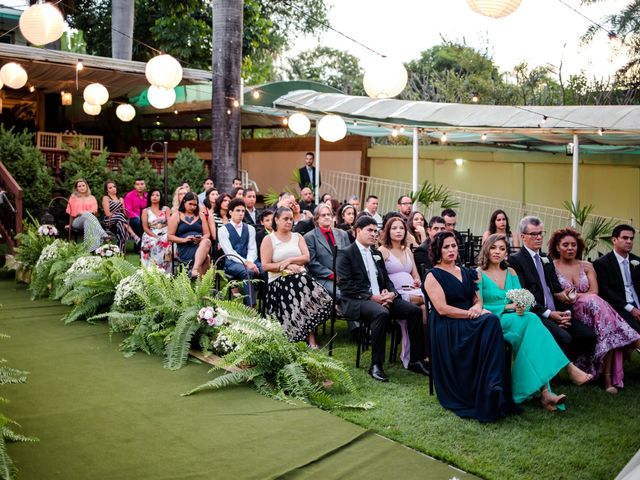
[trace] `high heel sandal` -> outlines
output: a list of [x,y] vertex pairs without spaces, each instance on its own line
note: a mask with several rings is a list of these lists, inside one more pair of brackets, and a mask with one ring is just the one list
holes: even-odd
[[581,386],[589,382],[593,379],[593,375],[588,373],[584,372],[574,365],[573,368],[576,369],[571,371],[575,372],[577,370],[584,374],[584,378],[581,381],[575,378],[575,376],[568,372],[570,380],[577,386]]
[[[605,382],[605,392],[611,394],[616,394],[618,393],[618,389],[614,386],[612,385],[610,380],[611,378],[611,374],[604,374]],[[608,377],[610,386],[606,388],[607,380]]]

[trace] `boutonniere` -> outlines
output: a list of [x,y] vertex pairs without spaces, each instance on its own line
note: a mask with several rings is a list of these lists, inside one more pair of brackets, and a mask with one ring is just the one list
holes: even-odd
[[633,267],[638,267],[636,266],[640,265],[640,261],[636,260],[631,260],[630,263]]
[[548,257],[544,256],[541,256],[541,259],[544,264],[549,264],[549,260]]
[[378,255],[373,254],[372,256],[375,262],[376,261],[381,261],[382,259],[382,257]]

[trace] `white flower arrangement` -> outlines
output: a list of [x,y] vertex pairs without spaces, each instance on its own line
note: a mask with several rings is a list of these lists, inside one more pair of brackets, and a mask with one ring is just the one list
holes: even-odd
[[116,287],[114,298],[114,304],[120,311],[135,310],[141,306],[138,293],[143,287],[143,281],[142,270],[138,270],[134,274],[124,278],[120,281]]
[[36,268],[40,265],[46,262],[52,261],[59,257],[60,251],[65,247],[64,242],[60,239],[56,239],[53,243],[45,247],[44,247],[36,264]]
[[223,333],[219,333],[216,338],[212,345],[215,352],[220,355],[224,355],[234,350],[236,347]]
[[56,227],[53,225],[48,224],[44,224],[39,227],[37,231],[39,235],[46,236],[52,236],[54,237],[58,235],[58,231]]
[[526,289],[521,288],[519,289],[511,289],[506,292],[506,298],[517,305],[526,309],[527,309],[535,305],[535,298],[531,292]]
[[200,309],[198,316],[198,320],[201,322],[206,323],[210,326],[214,326],[218,327],[228,323],[228,312],[222,308],[219,307],[216,312],[216,308],[212,306],[208,306]]
[[640,261],[636,260],[631,260],[630,263],[633,267],[638,267],[636,266],[640,265]]
[[98,266],[102,263],[103,259],[102,257],[92,256],[88,255],[86,256],[82,256],[77,258],[70,268],[65,273],[64,280],[64,284],[68,285],[69,283],[75,276],[91,272],[97,269]]
[[114,244],[109,244],[107,243],[97,248],[94,252],[94,254],[101,257],[108,258],[118,255],[121,253],[118,246]]

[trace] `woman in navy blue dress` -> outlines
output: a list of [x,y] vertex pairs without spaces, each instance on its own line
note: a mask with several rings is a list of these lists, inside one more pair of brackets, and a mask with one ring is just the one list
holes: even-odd
[[431,243],[431,253],[435,267],[430,271],[425,280],[425,288],[433,307],[430,313],[429,324],[431,340],[431,354],[432,374],[438,398],[442,406],[465,418],[474,418],[482,422],[490,422],[520,411],[513,402],[508,378],[505,374],[505,344],[499,319],[483,308],[476,283],[477,273],[457,266],[458,245],[452,232],[440,232]]

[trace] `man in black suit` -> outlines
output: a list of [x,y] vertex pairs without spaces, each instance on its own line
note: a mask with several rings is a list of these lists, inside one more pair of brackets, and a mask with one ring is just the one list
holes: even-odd
[[640,258],[632,253],[635,230],[632,226],[624,224],[615,227],[612,234],[613,251],[599,258],[593,263],[597,276],[598,281],[599,295],[611,305],[627,322],[635,330],[640,332]]
[[445,231],[445,220],[439,216],[433,216],[428,223],[426,233],[427,233],[427,237],[423,243],[414,250],[414,260],[416,265],[419,269],[423,267],[426,271],[434,267],[429,253],[430,243],[438,233]]
[[305,165],[299,169],[299,185],[300,189],[307,187],[311,188],[311,190],[315,190],[316,169],[313,165],[315,157],[314,153],[308,151],[305,156]]
[[341,291],[341,303],[342,309],[348,319],[358,321],[370,322],[372,350],[372,363],[369,373],[375,380],[385,382],[389,380],[382,367],[385,355],[386,333],[387,327],[392,317],[407,320],[410,343],[410,360],[409,369],[428,376],[428,371],[424,363],[424,338],[422,334],[422,313],[419,307],[401,299],[393,284],[389,279],[381,253],[373,248],[377,243],[378,230],[376,221],[372,217],[363,216],[355,223],[356,241],[339,253],[337,266],[338,284]]
[[596,335],[593,329],[579,322],[571,322],[571,312],[567,304],[561,303],[561,297],[565,295],[559,282],[552,262],[541,251],[544,233],[542,220],[533,216],[527,216],[520,221],[520,230],[523,246],[518,253],[509,257],[509,264],[517,272],[521,285],[534,295],[536,303],[530,310],[539,316],[565,354],[572,360],[583,354],[593,354],[596,341]]
[[243,221],[249,225],[257,227],[259,220],[259,210],[255,208],[257,198],[255,190],[252,188],[246,188],[244,195],[245,207],[246,207],[244,219]]
[[463,238],[459,231],[456,230],[457,222],[457,214],[452,208],[449,208],[442,210],[441,215],[445,222],[446,231],[449,231],[453,233],[456,239],[458,245],[460,261],[463,265],[467,263],[468,259],[466,253],[465,243]]
[[314,201],[314,198],[312,189],[308,187],[301,188],[301,197],[298,203],[299,203],[301,210],[303,211],[307,210],[313,213],[315,211],[316,205]]

